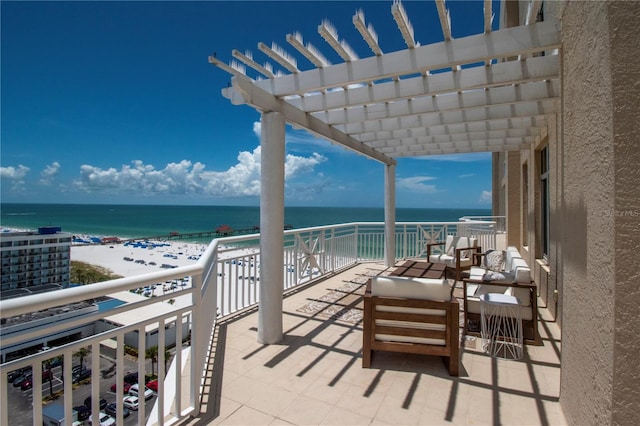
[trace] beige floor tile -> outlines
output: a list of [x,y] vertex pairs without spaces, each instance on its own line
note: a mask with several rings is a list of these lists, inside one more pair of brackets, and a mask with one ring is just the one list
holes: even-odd
[[[360,279],[373,268],[383,269],[380,265],[367,263],[331,279],[285,297],[283,319],[285,336],[280,345],[262,345],[257,342],[257,316],[255,312],[225,323],[226,333],[222,370],[211,377],[213,390],[222,387],[221,395],[207,395],[207,406],[215,406],[218,414],[211,424],[341,425],[346,424],[440,425],[537,424],[566,425],[558,401],[560,373],[558,355],[560,349],[559,332],[555,323],[541,323],[545,338],[543,346],[526,346],[526,356],[520,361],[508,361],[491,358],[481,352],[479,340],[466,342],[477,346],[463,349],[461,355],[461,372],[459,377],[450,377],[441,358],[406,354],[374,352],[372,368],[362,369],[362,324],[349,324],[317,316],[311,317],[298,310],[311,300],[319,298],[348,281]],[[215,380],[222,380],[222,385],[216,387]]]
[[[228,417],[236,411],[240,409],[242,406],[239,402],[231,400],[227,398],[221,397],[219,403],[219,416],[209,422],[209,424],[214,425],[222,424]],[[206,409],[206,407],[203,408]]]
[[386,396],[386,392],[378,389],[374,386],[363,391],[359,386],[352,385],[348,385],[344,395],[350,396],[339,400],[336,406],[360,415],[364,417],[374,418],[381,405],[383,400]]
[[331,405],[319,400],[302,395],[298,395],[284,410],[280,412],[279,417],[286,421],[290,422],[297,425],[320,425],[326,417],[333,405]]
[[275,417],[281,417],[282,412],[288,408],[297,397],[296,393],[277,386],[272,385],[270,386],[264,386],[262,392],[254,392],[247,404],[253,408],[260,411],[274,416]]
[[338,425],[369,425],[372,419],[371,417],[363,416],[348,410],[343,409],[338,407],[333,407],[329,412],[321,424],[329,426]]
[[274,421],[274,417],[256,410],[247,406],[242,406],[218,424],[223,425],[241,425],[245,426],[254,425],[267,425]]
[[422,407],[407,407],[404,399],[395,395],[388,394],[383,400],[375,416],[374,420],[387,424],[402,425],[415,425],[419,424]]

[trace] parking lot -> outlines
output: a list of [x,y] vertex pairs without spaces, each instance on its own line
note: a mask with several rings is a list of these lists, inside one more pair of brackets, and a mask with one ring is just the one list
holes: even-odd
[[[6,394],[10,416],[10,422],[12,426],[29,426],[33,424],[32,408],[33,394],[32,389],[23,390],[9,382]],[[111,391],[111,386],[116,382],[115,378],[116,370],[115,362],[104,353],[100,358],[100,399],[104,398],[109,403],[116,403],[116,393]],[[53,376],[50,385],[49,380],[43,380],[42,389],[43,397],[49,396],[51,389],[54,393],[63,389],[62,374],[62,366],[57,366],[52,369]],[[84,383],[75,387],[73,391],[73,407],[83,405],[86,398],[91,396],[91,383]],[[125,357],[124,374],[137,371],[137,361]],[[124,425],[137,425],[138,412],[132,410],[130,415],[124,419]],[[155,393],[153,397],[146,402],[145,411],[148,417],[156,398]],[[90,368],[92,353],[83,360],[84,366]],[[79,360],[74,357],[73,366],[79,365]],[[58,403],[63,402],[61,398],[51,403]]]

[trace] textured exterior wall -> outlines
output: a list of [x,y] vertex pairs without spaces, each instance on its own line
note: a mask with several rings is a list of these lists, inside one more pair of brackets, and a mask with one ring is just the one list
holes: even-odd
[[640,424],[640,343],[640,262],[637,257],[640,249],[640,136],[640,58],[638,54],[640,43],[640,31],[637,26],[640,21],[640,2],[611,2],[608,6],[612,70],[614,168],[615,182],[615,204],[613,208],[615,240],[615,305],[614,330],[615,334],[614,351],[614,388],[612,397],[613,411],[612,424]]
[[560,5],[563,41],[562,172],[563,221],[561,242],[562,246],[563,325],[561,403],[567,419],[575,425],[640,424],[638,408],[640,382],[637,370],[640,345],[637,333],[639,315],[637,254],[640,217],[620,217],[621,212],[638,211],[638,80],[638,60],[637,56],[639,40],[637,27],[639,3],[633,2],[569,2]]
[[614,219],[604,213],[614,205],[613,124],[611,107],[609,41],[606,2],[567,2],[562,18],[563,48],[563,85],[564,165],[565,181],[562,189],[564,202],[563,244],[565,248],[563,279],[563,333],[561,391],[561,404],[569,421],[577,425],[611,425],[611,418],[614,336],[615,240],[611,238],[614,232]]

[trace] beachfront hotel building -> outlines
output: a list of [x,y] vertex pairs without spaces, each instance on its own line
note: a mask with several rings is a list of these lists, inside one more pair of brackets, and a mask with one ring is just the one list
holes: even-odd
[[0,295],[2,299],[68,287],[69,283],[70,263],[70,251],[72,235],[62,232],[60,227],[41,227],[34,231],[16,231],[0,233],[0,256],[1,260],[0,275],[1,279],[0,290]]
[[[422,46],[416,43],[402,4],[394,1],[390,8],[408,48],[397,52],[382,52],[361,13],[352,20],[373,52],[363,60],[351,56],[327,25],[323,37],[344,59],[331,66],[297,34],[286,40],[316,67],[304,70],[277,51],[261,44],[261,50],[288,72],[251,79],[243,67],[226,65],[219,51],[209,62],[232,75],[231,84],[222,91],[233,105],[250,105],[262,113],[261,237],[260,242],[261,264],[259,300],[253,297],[254,288],[234,280],[230,291],[218,277],[224,266],[215,239],[196,264],[146,277],[129,278],[98,284],[83,295],[68,293],[69,300],[138,287],[152,281],[190,275],[194,284],[192,306],[177,315],[193,315],[188,363],[178,356],[173,365],[187,365],[180,374],[168,374],[159,394],[155,424],[195,418],[203,423],[239,424],[256,423],[325,424],[349,421],[354,424],[507,424],[640,425],[640,337],[639,249],[640,245],[640,150],[638,146],[640,119],[639,3],[619,1],[501,1],[499,31],[491,31],[491,1],[485,2],[485,33],[453,40],[445,1],[437,1],[444,41]],[[361,369],[362,325],[301,312],[302,300],[320,300],[323,291],[304,296],[315,288],[335,288],[347,282],[356,285],[367,273],[385,271],[401,258],[403,225],[394,223],[396,158],[493,151],[493,206],[495,215],[506,218],[506,244],[516,247],[531,268],[538,294],[541,346],[527,345],[522,361],[496,360],[466,345],[472,341],[461,338],[461,377],[450,377],[441,363],[426,358],[381,356],[372,369]],[[352,262],[357,273],[331,264],[348,256],[330,257],[329,240],[359,241],[364,225],[293,231],[286,235],[299,240],[304,264],[320,265],[319,285],[297,288],[282,279],[286,255],[296,249],[283,251],[285,124],[301,127],[380,162],[385,169],[384,255],[375,264],[357,255]],[[33,304],[3,303],[2,308],[14,313],[54,305],[55,301],[31,298]],[[248,300],[236,316],[224,309],[219,320],[212,307]],[[259,71],[270,71],[237,52],[234,57]],[[139,322],[139,328],[156,319],[162,326],[169,316]],[[123,339],[128,330],[112,331],[114,338]],[[284,299],[283,288],[299,290]],[[38,404],[34,404],[34,422],[40,420]],[[65,397],[65,409],[70,415],[72,406]],[[58,349],[69,354],[76,347]],[[77,343],[99,345],[98,340]],[[160,326],[159,342],[166,337]],[[23,363],[42,361],[37,356]],[[16,362],[2,370],[22,366]]]

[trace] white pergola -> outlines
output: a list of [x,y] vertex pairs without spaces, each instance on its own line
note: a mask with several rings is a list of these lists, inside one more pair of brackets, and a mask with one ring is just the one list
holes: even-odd
[[[384,53],[378,43],[378,37],[371,25],[367,25],[362,10],[354,14],[353,23],[371,50],[371,57],[359,58],[345,41],[339,40],[336,29],[326,20],[318,26],[318,32],[344,62],[331,65],[318,49],[304,41],[301,34],[287,34],[286,39],[292,48],[312,64],[313,68],[301,71],[295,57],[277,45],[258,44],[258,49],[285,71],[274,72],[273,63],[258,64],[251,55],[233,51],[234,59],[229,66],[212,55],[208,62],[232,74],[231,86],[223,89],[223,95],[235,105],[250,105],[262,113],[261,158],[261,252],[270,254],[262,257],[260,307],[258,340],[264,343],[276,343],[282,339],[282,253],[284,213],[284,194],[285,126],[286,122],[385,164],[386,265],[394,265],[395,181],[396,158],[460,153],[509,151],[525,149],[546,133],[546,116],[557,111],[560,94],[560,31],[555,23],[533,22],[542,2],[538,0],[530,2],[525,25],[491,32],[492,13],[490,0],[484,0],[484,33],[458,39],[452,39],[450,18],[444,0],[436,0],[444,41],[422,46],[414,40],[414,33],[402,3],[396,0],[391,6],[391,14],[407,46],[404,50]],[[247,66],[259,73],[261,78],[249,78],[246,73]]]

